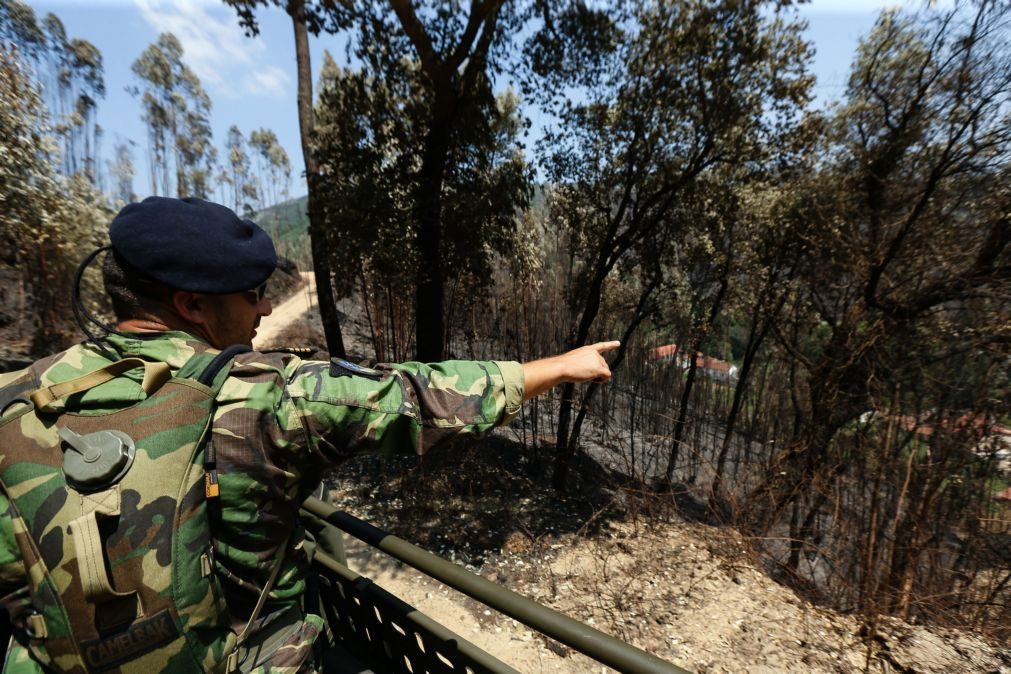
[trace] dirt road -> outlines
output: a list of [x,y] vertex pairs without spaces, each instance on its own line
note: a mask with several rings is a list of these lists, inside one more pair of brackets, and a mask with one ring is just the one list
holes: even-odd
[[300,272],[305,284],[293,294],[273,309],[271,315],[263,318],[257,331],[253,346],[260,349],[271,345],[274,339],[285,327],[303,315],[309,312],[318,312],[316,308],[316,286],[314,272]]

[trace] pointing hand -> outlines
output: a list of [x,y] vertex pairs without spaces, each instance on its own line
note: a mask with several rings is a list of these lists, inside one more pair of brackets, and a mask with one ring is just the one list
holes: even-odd
[[618,348],[620,341],[606,341],[587,345],[559,355],[523,364],[525,381],[524,392],[524,401],[534,397],[560,383],[579,383],[591,381],[600,383],[608,381],[611,376],[610,368],[603,354]]

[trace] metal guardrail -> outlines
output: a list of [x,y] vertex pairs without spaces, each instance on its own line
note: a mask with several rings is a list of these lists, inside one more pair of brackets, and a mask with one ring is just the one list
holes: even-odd
[[329,555],[316,551],[312,564],[318,578],[321,607],[334,640],[334,648],[323,656],[322,671],[328,674],[358,674],[375,671],[391,674],[521,674],[514,669],[404,602],[367,578],[359,575]]
[[[335,508],[315,498],[308,498],[302,507],[326,522],[445,584],[498,611],[618,671],[630,674],[688,674],[687,671],[644,651],[489,581],[454,564]],[[327,565],[324,555],[320,560],[323,565]]]

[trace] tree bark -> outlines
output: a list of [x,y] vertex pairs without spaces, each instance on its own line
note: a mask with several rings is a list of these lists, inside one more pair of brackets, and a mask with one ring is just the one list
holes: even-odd
[[304,0],[292,0],[288,8],[293,24],[296,52],[300,136],[304,160],[307,185],[307,211],[318,302],[329,354],[342,358],[346,356],[333,289],[325,226],[322,209],[316,198],[318,191],[318,174],[317,165],[311,149],[311,139],[314,129],[314,118],[310,56],[306,23]]
[[[443,360],[445,353],[444,295],[445,275],[442,260],[442,197],[445,169],[448,157],[450,129],[452,114],[444,115],[439,114],[440,103],[437,99],[435,115],[427,137],[418,186],[417,205],[417,243],[422,262],[416,273],[416,352],[418,361],[431,362]],[[452,103],[443,104],[452,110]]]

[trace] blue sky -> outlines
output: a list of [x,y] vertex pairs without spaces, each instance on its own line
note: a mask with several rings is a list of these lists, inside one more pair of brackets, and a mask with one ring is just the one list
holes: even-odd
[[[215,145],[221,150],[228,127],[235,123],[246,136],[260,126],[272,129],[291,158],[293,169],[292,195],[304,194],[304,182],[298,177],[302,164],[296,104],[295,59],[291,24],[286,14],[277,8],[260,9],[261,34],[255,38],[246,38],[231,8],[213,0],[27,0],[40,17],[51,11],[63,20],[69,36],[91,41],[103,54],[107,92],[106,98],[99,102],[98,121],[106,131],[102,149],[108,158],[116,141],[131,140],[137,173],[133,188],[141,198],[151,193],[146,158],[146,136],[138,101],[125,90],[137,83],[129,68],[136,57],[163,32],[173,32],[182,42],[185,62],[196,72],[213,101],[212,124]],[[877,0],[815,0],[801,9],[810,26],[806,35],[815,47],[813,70],[817,78],[818,103],[823,105],[841,96],[858,38],[869,30],[877,14],[887,3]],[[324,49],[329,49],[340,62],[342,47],[334,35],[311,39],[313,69],[318,72]]]

